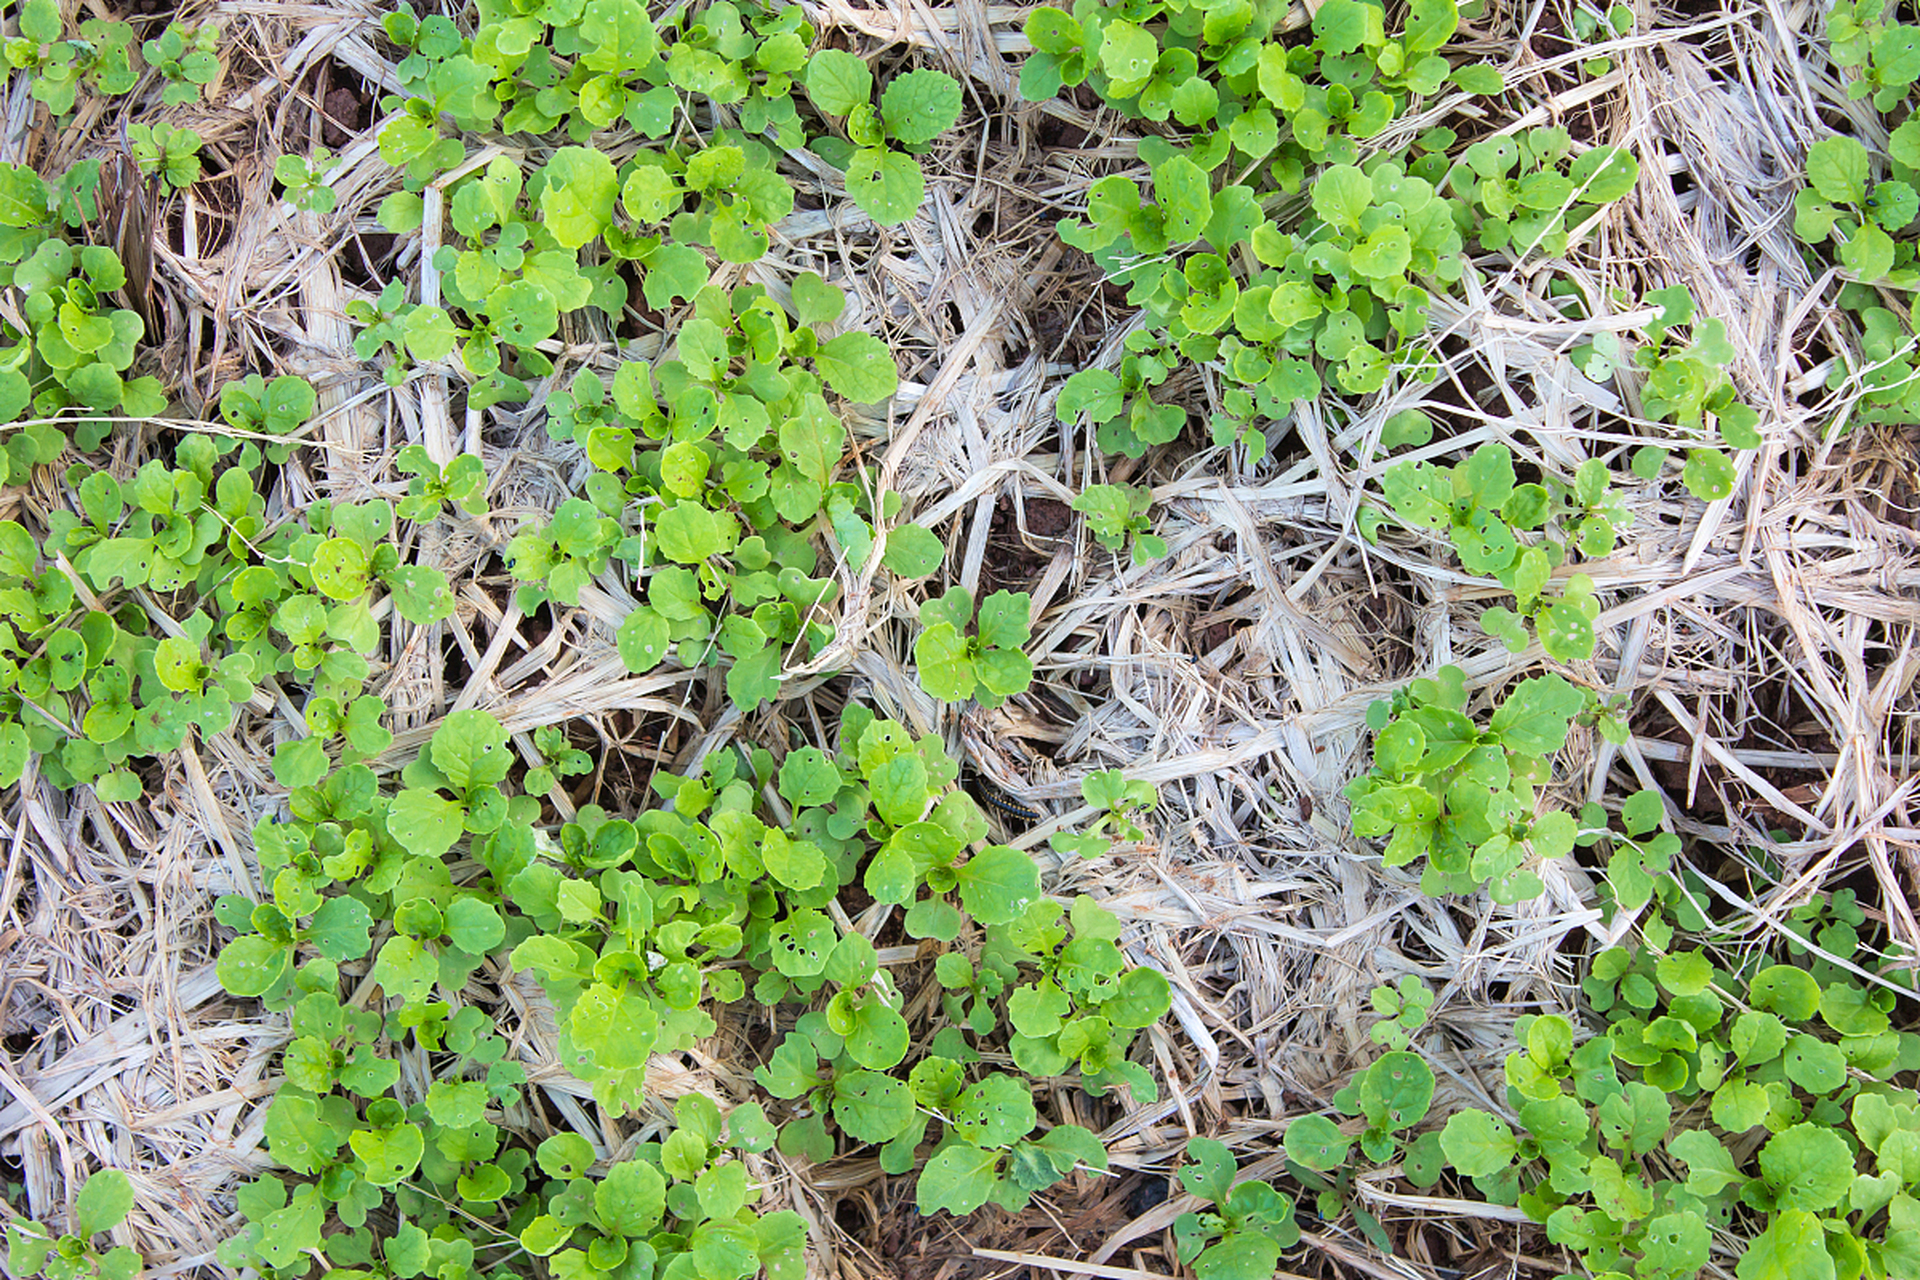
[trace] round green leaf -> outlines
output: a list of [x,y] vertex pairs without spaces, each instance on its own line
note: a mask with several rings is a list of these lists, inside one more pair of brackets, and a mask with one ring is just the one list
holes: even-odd
[[1817,1213],[1840,1204],[1854,1181],[1855,1171],[1853,1159],[1845,1140],[1830,1129],[1811,1123],[1800,1123],[1774,1135],[1761,1150],[1759,1160],[1762,1176],[1780,1195],[1785,1206]]
[[995,1073],[964,1090],[954,1107],[952,1117],[956,1133],[966,1141],[979,1147],[1006,1147],[1030,1133],[1038,1119],[1028,1083],[1003,1073]]
[[922,1215],[929,1215],[943,1209],[960,1218],[981,1209],[993,1192],[999,1155],[956,1140],[937,1152],[922,1170],[917,1186],[916,1206]]
[[1759,972],[1749,985],[1749,1000],[1755,1009],[1774,1012],[1787,1023],[1804,1022],[1810,1019],[1819,1011],[1821,995],[1819,984],[1810,973],[1790,965],[1774,965]]
[[89,1176],[75,1199],[74,1220],[75,1233],[84,1241],[123,1222],[134,1203],[134,1194],[128,1175],[117,1169],[102,1169]]
[[867,104],[871,99],[872,73],[863,60],[845,51],[829,48],[817,52],[810,58],[803,79],[810,97],[819,109],[831,115],[842,116],[850,114],[856,106]]
[[216,974],[223,988],[234,996],[256,997],[264,994],[283,978],[291,968],[292,952],[290,947],[256,934],[236,937],[222,949],[216,965]]
[[1503,1119],[1482,1111],[1466,1110],[1451,1116],[1441,1134],[1441,1144],[1448,1160],[1459,1173],[1472,1177],[1484,1177],[1498,1173],[1509,1167],[1518,1151],[1518,1143],[1511,1128]]
[[881,226],[894,226],[908,221],[920,207],[925,195],[924,179],[918,163],[909,155],[876,147],[864,147],[854,153],[846,169],[846,187],[854,202]]
[[962,97],[960,85],[953,77],[937,70],[921,69],[897,76],[889,83],[881,98],[881,112],[889,134],[900,142],[912,147],[928,143],[954,125],[960,113]]
[[1005,845],[991,845],[968,861],[957,873],[962,904],[972,917],[983,925],[1005,925],[1017,920],[1040,895],[1038,868],[1030,855]]
[[1288,1125],[1284,1135],[1284,1146],[1289,1158],[1310,1169],[1324,1172],[1339,1168],[1346,1160],[1352,1143],[1332,1120],[1320,1115],[1306,1115],[1296,1119]]
[[789,978],[815,977],[823,972],[838,938],[838,932],[831,919],[823,913],[815,910],[799,910],[774,926],[769,936],[775,968]]
[[367,1166],[363,1175],[373,1186],[385,1187],[392,1186],[410,1175],[418,1166],[424,1151],[424,1138],[420,1129],[413,1124],[403,1124],[392,1129],[356,1131],[349,1136],[349,1143],[354,1153]]
[[840,1076],[834,1081],[832,1111],[836,1124],[851,1137],[865,1143],[883,1143],[904,1132],[912,1121],[914,1110],[912,1096],[905,1085],[877,1071],[855,1069]]

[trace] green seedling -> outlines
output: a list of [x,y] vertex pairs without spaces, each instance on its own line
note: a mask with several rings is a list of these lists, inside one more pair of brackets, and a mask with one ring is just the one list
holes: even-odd
[[1151,491],[1143,486],[1109,485],[1089,485],[1073,499],[1072,507],[1088,516],[1088,526],[1101,546],[1117,551],[1131,543],[1131,559],[1134,564],[1142,564],[1164,557],[1168,550],[1165,540],[1151,533],[1151,522],[1147,514],[1152,504]]
[[1025,593],[994,592],[981,603],[976,628],[968,632],[975,620],[972,596],[963,588],[955,587],[938,599],[923,604],[920,613],[924,630],[913,646],[921,684],[934,697],[949,701],[977,700],[982,706],[994,707],[1027,688],[1032,679],[1032,664],[1022,649],[1030,635],[1030,597]]
[[131,1280],[141,1271],[141,1258],[132,1248],[117,1245],[102,1252],[95,1247],[93,1238],[123,1223],[134,1204],[134,1192],[126,1174],[117,1169],[103,1169],[89,1175],[75,1199],[71,1233],[57,1237],[39,1223],[21,1219],[10,1222],[7,1227],[8,1269],[24,1279],[42,1275],[48,1280],[78,1280],[82,1277],[97,1277],[101,1280]]
[[925,182],[917,159],[938,136],[955,126],[963,100],[959,83],[945,73],[924,68],[895,76],[884,89],[877,110],[872,103],[873,76],[863,59],[837,49],[823,49],[808,59],[803,79],[811,102],[825,115],[844,119],[847,138],[816,138],[813,149],[845,172],[848,195],[880,226],[898,225],[910,219],[924,201]]

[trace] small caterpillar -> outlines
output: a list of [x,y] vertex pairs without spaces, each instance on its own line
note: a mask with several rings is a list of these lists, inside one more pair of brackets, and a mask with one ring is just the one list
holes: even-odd
[[1017,818],[1032,823],[1040,822],[1044,815],[1035,807],[1025,802],[996,791],[985,791],[985,799],[989,807],[1006,816]]

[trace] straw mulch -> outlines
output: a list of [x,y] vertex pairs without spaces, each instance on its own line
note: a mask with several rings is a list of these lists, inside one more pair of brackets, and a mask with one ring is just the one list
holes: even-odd
[[[53,166],[116,147],[129,112],[191,126],[205,141],[209,178],[152,210],[158,370],[178,384],[182,415],[204,419],[221,382],[247,370],[299,371],[321,387],[322,414],[271,499],[280,514],[320,497],[397,496],[396,450],[421,439],[482,456],[491,479],[488,515],[421,535],[460,596],[452,622],[393,641],[376,670],[400,735],[388,761],[402,763],[450,708],[486,707],[517,733],[569,721],[600,740],[599,802],[621,807],[657,768],[682,766],[729,737],[817,731],[851,695],[948,737],[971,771],[1054,810],[1018,840],[1054,867],[1044,835],[1079,818],[1078,778],[1117,765],[1161,787],[1156,842],[1095,864],[1056,866],[1058,891],[1095,891],[1135,923],[1131,954],[1173,980],[1175,1013],[1149,1037],[1163,1101],[1126,1115],[1055,1094],[1051,1113],[1106,1126],[1116,1175],[1061,1187],[1021,1218],[920,1219],[870,1161],[763,1171],[815,1225],[817,1275],[869,1280],[1052,1273],[1063,1259],[1108,1265],[1100,1275],[1167,1275],[1165,1173],[1189,1133],[1211,1133],[1258,1157],[1290,1117],[1322,1107],[1370,1048],[1368,991],[1411,972],[1433,985],[1438,1114],[1494,1093],[1516,1015],[1566,1006],[1579,955],[1631,926],[1604,926],[1583,872],[1558,868],[1536,904],[1428,899],[1346,830],[1340,787],[1366,766],[1364,709],[1410,676],[1454,661],[1494,690],[1543,661],[1489,644],[1476,620],[1496,594],[1462,572],[1438,540],[1394,533],[1370,547],[1354,531],[1383,420],[1425,406],[1453,433],[1429,454],[1503,440],[1522,458],[1566,466],[1623,438],[1635,401],[1577,377],[1565,352],[1602,331],[1637,332],[1649,312],[1570,321],[1543,297],[1548,269],[1488,263],[1484,286],[1436,306],[1437,383],[1394,382],[1364,403],[1304,405],[1268,462],[1189,443],[1129,464],[1054,423],[1052,400],[1067,373],[1114,360],[1133,313],[1053,231],[1098,176],[1139,172],[1136,125],[1104,112],[1016,99],[1021,8],[809,1],[810,20],[860,48],[951,70],[969,82],[969,114],[932,163],[927,204],[908,226],[880,231],[796,168],[804,199],[747,277],[774,285],[811,268],[850,293],[846,323],[881,335],[901,360],[902,393],[852,426],[922,521],[943,532],[963,585],[1033,593],[1035,690],[996,712],[939,707],[919,692],[907,665],[916,601],[897,584],[848,578],[831,667],[794,681],[792,699],[743,719],[700,673],[626,677],[610,635],[631,600],[609,579],[572,610],[529,619],[513,608],[499,553],[523,515],[552,507],[585,473],[577,451],[547,442],[542,401],[457,415],[442,371],[390,390],[353,356],[343,303],[419,273],[429,250],[382,232],[372,211],[397,178],[374,154],[378,91],[397,86],[367,2],[218,4],[225,68],[204,105],[160,109],[157,89],[49,134],[14,81],[3,158]],[[1593,299],[1680,283],[1732,332],[1740,391],[1761,413],[1766,447],[1744,459],[1735,497],[1704,509],[1675,485],[1639,495],[1620,550],[1592,566],[1605,605],[1598,656],[1571,674],[1633,699],[1635,737],[1623,748],[1578,736],[1556,785],[1568,803],[1659,785],[1728,870],[1764,848],[1788,871],[1739,917],[1755,942],[1814,889],[1852,884],[1889,915],[1893,937],[1919,944],[1913,792],[1917,470],[1913,427],[1845,426],[1851,393],[1824,390],[1830,362],[1852,342],[1790,235],[1800,155],[1846,107],[1817,42],[1817,7],[1741,1],[1702,18],[1642,8],[1638,35],[1572,50],[1563,0],[1495,4],[1461,38],[1503,66],[1512,90],[1475,129],[1510,131],[1552,121],[1640,156],[1642,181],[1563,265]],[[25,1183],[19,1211],[58,1220],[85,1170],[105,1162],[134,1171],[139,1207],[122,1233],[162,1276],[215,1271],[211,1250],[234,1226],[231,1186],[267,1166],[261,1131],[285,1022],[223,995],[213,977],[216,895],[257,892],[248,829],[280,800],[265,763],[296,715],[283,701],[171,760],[141,803],[107,805],[29,777],[6,805],[0,907],[0,1175]],[[1340,1228],[1309,1232],[1308,1270],[1396,1277],[1548,1265],[1512,1211],[1401,1196],[1378,1178],[1357,1188],[1400,1246],[1395,1260]],[[1169,558],[1138,569],[1093,544],[1064,504],[1086,482],[1151,483]],[[654,1121],[606,1116],[555,1063],[551,1026],[512,984],[497,1014],[560,1116],[616,1146]],[[341,155],[334,213],[290,216],[271,194],[272,159],[323,143]],[[700,1055],[660,1066],[660,1091],[744,1096],[752,1063],[731,1026]],[[561,372],[618,361],[607,333],[579,324],[550,346]],[[45,484],[5,492],[0,517],[34,522],[58,498]],[[115,465],[134,467],[156,447],[157,426],[116,441]],[[1203,408],[1215,388],[1189,372],[1183,394]],[[1578,61],[1603,54],[1613,69],[1582,78]]]

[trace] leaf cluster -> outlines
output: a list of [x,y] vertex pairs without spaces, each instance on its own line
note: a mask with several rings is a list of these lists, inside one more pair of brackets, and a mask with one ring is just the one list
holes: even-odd
[[204,86],[210,83],[219,71],[217,52],[220,29],[213,23],[202,23],[195,27],[172,21],[159,35],[144,42],[141,47],[143,60],[159,74],[164,83],[163,100],[168,107],[195,103],[201,98]]
[[0,421],[12,421],[29,408],[37,419],[58,419],[77,409],[73,437],[83,451],[97,448],[110,428],[105,415],[117,410],[131,417],[151,417],[163,412],[168,402],[157,377],[126,377],[146,327],[136,311],[113,305],[113,297],[127,284],[124,266],[113,249],[87,243],[76,247],[56,231],[61,194],[23,166],[0,166],[0,277],[22,295],[18,314],[27,326],[23,332],[6,323],[0,330]]
[[[1593,621],[1600,611],[1590,577],[1572,572],[1555,584],[1554,573],[1576,552],[1591,559],[1610,555],[1619,529],[1631,518],[1612,487],[1607,463],[1597,458],[1581,463],[1572,482],[1518,483],[1510,446],[1489,441],[1456,466],[1407,461],[1395,464],[1382,479],[1383,496],[1395,515],[1410,525],[1445,531],[1467,571],[1490,575],[1514,593],[1517,610],[1498,605],[1484,612],[1481,625],[1516,654],[1527,649],[1529,619],[1548,655],[1563,662],[1590,658],[1595,641]],[[1377,513],[1361,526],[1370,537],[1379,525]]]
[[1520,681],[1481,724],[1466,714],[1467,697],[1460,669],[1449,666],[1369,708],[1368,722],[1375,732],[1373,769],[1347,786],[1354,833],[1364,838],[1386,837],[1385,864],[1398,867],[1425,858],[1421,884],[1427,894],[1471,892],[1485,884],[1497,902],[1514,903],[1537,897],[1545,887],[1532,865],[1571,853],[1579,830],[1571,814],[1558,810],[1540,811],[1537,787],[1548,778],[1550,758],[1562,748],[1574,721],[1593,712],[1594,697],[1552,674]]
[[183,190],[198,180],[201,174],[200,137],[192,130],[163,123],[151,124],[140,123],[127,125],[127,143],[134,162],[143,175],[158,177],[166,188],[176,191]]
[[[1774,963],[1757,954],[1729,972],[1699,949],[1633,950],[1614,948],[1596,955],[1582,988],[1607,1029],[1584,1040],[1558,1015],[1521,1020],[1524,1047],[1506,1060],[1508,1116],[1470,1109],[1450,1118],[1439,1139],[1446,1162],[1490,1199],[1520,1206],[1594,1273],[1613,1272],[1654,1280],[1695,1274],[1708,1263],[1713,1236],[1743,1217],[1749,1245],[1734,1270],[1742,1278],[1912,1273],[1920,1215],[1920,1170],[1906,1156],[1920,1141],[1920,1099],[1888,1082],[1920,1064],[1920,1037],[1891,1030],[1894,991],[1861,986],[1836,967]],[[1855,927],[1837,920],[1833,943]]]
[[1847,72],[1846,87],[1849,98],[1856,100],[1871,98],[1875,110],[1885,113],[1898,109],[1920,75],[1920,28],[1900,21],[1898,7],[1885,0],[1840,0],[1827,16],[1826,25],[1829,53],[1835,65]]
[[7,1223],[8,1271],[24,1280],[43,1275],[46,1280],[80,1280],[84,1277],[96,1277],[100,1280],[133,1280],[142,1267],[139,1255],[129,1246],[114,1246],[102,1252],[93,1245],[93,1238],[123,1222],[133,1206],[134,1194],[128,1175],[117,1169],[105,1168],[90,1174],[75,1197],[72,1232],[57,1236],[40,1223],[22,1218]]
[[1217,1140],[1197,1136],[1189,1141],[1185,1152],[1190,1162],[1181,1166],[1178,1176],[1185,1191],[1210,1203],[1210,1211],[1182,1213],[1174,1222],[1176,1255],[1182,1264],[1191,1266],[1198,1280],[1267,1280],[1275,1273],[1283,1250],[1297,1243],[1300,1237],[1292,1198],[1262,1181],[1235,1182],[1237,1170],[1231,1151]]
[[1096,858],[1110,851],[1116,842],[1141,843],[1149,837],[1140,819],[1158,807],[1158,793],[1150,782],[1127,778],[1122,770],[1093,770],[1081,782],[1081,792],[1086,803],[1105,812],[1078,832],[1057,831],[1050,838],[1050,845],[1058,852],[1075,854],[1084,859]]
[[1570,248],[1574,232],[1593,217],[1601,207],[1625,197],[1638,180],[1639,165],[1630,152],[1616,146],[1577,147],[1568,131],[1558,126],[1540,126],[1517,135],[1488,138],[1468,146],[1449,174],[1449,187],[1471,205],[1475,237],[1485,249],[1509,250],[1519,259],[1536,253],[1551,257],[1563,256]]
[[1166,540],[1150,532],[1152,525],[1148,513],[1152,505],[1152,491],[1144,486],[1096,484],[1087,486],[1073,499],[1072,508],[1087,516],[1088,528],[1101,546],[1117,551],[1131,543],[1131,561],[1138,566],[1167,555]]
[[56,118],[73,112],[81,87],[98,96],[112,97],[129,93],[139,81],[132,54],[133,30],[131,24],[94,17],[80,21],[74,34],[67,36],[59,0],[23,0],[19,7],[19,35],[5,41],[4,54],[8,67],[28,73],[33,99],[47,106]]
[[814,151],[844,171],[848,196],[880,226],[898,225],[910,219],[925,198],[924,178],[917,159],[937,137],[953,127],[960,114],[962,95],[958,82],[943,72],[922,68],[897,75],[887,83],[877,107],[872,103],[873,75],[863,60],[852,54],[829,47],[809,57],[803,79],[811,102],[823,115],[841,120],[847,137],[817,137],[811,144]]
[[1007,698],[1027,689],[1034,669],[1023,648],[1031,633],[1029,594],[995,591],[982,601],[976,618],[972,596],[965,588],[957,586],[920,606],[921,635],[915,640],[914,653],[922,688],[939,700],[955,702],[973,699],[988,708],[1000,706]]
[[1806,152],[1807,185],[1795,195],[1795,236],[1815,247],[1831,240],[1838,263],[1862,284],[1885,280],[1900,288],[1918,279],[1912,241],[1896,237],[1920,215],[1920,197],[1913,186],[1915,166],[1920,166],[1920,122],[1909,121],[1894,129],[1888,139],[1886,161],[1896,176],[1875,181],[1868,149],[1856,138],[1839,134],[1819,140]]
[[[796,1274],[805,1233],[791,1215],[759,1213],[746,1167],[728,1149],[826,1160],[840,1140],[875,1147],[890,1173],[920,1165],[920,1208],[966,1214],[990,1201],[1012,1208],[1081,1167],[1103,1171],[1107,1154],[1088,1131],[1068,1124],[1041,1129],[1030,1080],[983,1068],[986,1052],[1006,1053],[1032,1080],[1072,1073],[1095,1094],[1121,1084],[1150,1099],[1153,1077],[1127,1058],[1136,1033],[1169,1009],[1170,989],[1157,971],[1122,964],[1119,920],[1086,897],[1065,910],[1043,894],[1030,856],[983,842],[987,827],[937,738],[914,736],[855,704],[843,715],[838,749],[722,751],[697,774],[656,781],[664,806],[618,819],[591,805],[549,835],[533,795],[591,766],[556,727],[541,731],[520,788],[508,732],[484,710],[450,713],[389,795],[354,753],[358,707],[338,711],[349,752],[288,777],[291,817],[263,819],[253,830],[269,900],[222,899],[216,917],[237,932],[216,965],[225,989],[291,1011],[294,1035],[265,1132],[272,1155],[297,1181],[269,1175],[241,1193],[248,1225],[221,1257],[280,1279],[305,1274],[319,1239],[333,1262],[402,1275],[467,1275],[477,1250],[511,1239],[567,1276],[644,1275],[700,1280]],[[601,1153],[571,1133],[527,1149],[504,1125],[527,1081],[485,1012],[459,995],[488,958],[534,977],[558,1020],[561,1061],[616,1112],[647,1105],[647,1062],[713,1034],[715,1006],[753,999],[790,1028],[755,1077],[786,1113],[779,1125],[755,1102],[724,1116],[704,1097],[681,1099],[673,1132],[600,1171]],[[909,1028],[896,975],[865,933],[844,929],[828,910],[856,882],[878,905],[903,910],[907,936],[942,944],[931,965],[944,1021],[929,1039]],[[420,1100],[404,1104],[399,1061],[409,1041],[441,1063]],[[361,971],[382,993],[385,1013],[340,999],[342,971]],[[368,1221],[390,1199],[410,1226],[380,1237]]]
[[318,214],[329,213],[337,203],[337,195],[324,177],[336,164],[335,156],[323,148],[316,148],[307,156],[287,154],[276,158],[273,177],[281,184],[283,197],[297,209]]

